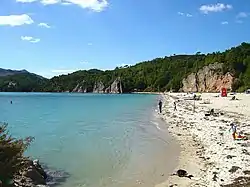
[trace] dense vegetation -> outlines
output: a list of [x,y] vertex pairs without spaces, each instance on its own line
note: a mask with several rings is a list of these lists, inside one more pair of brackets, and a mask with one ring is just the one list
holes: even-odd
[[15,139],[8,135],[7,128],[7,124],[0,124],[0,186],[6,187],[10,184],[13,177],[16,174],[25,167],[27,163],[27,159],[23,157],[23,154],[26,149],[29,145],[32,139],[33,138],[28,138],[24,140],[20,139]]
[[[193,55],[174,55],[169,57],[157,58],[153,60],[139,63],[133,66],[118,67],[111,71],[101,71],[96,69],[85,71],[78,71],[71,74],[58,76],[48,80],[29,74],[11,76],[0,78],[0,91],[50,91],[55,92],[68,91],[72,91],[77,84],[83,84],[87,89],[89,91],[93,90],[93,86],[95,82],[101,80],[107,87],[116,78],[121,76],[123,88],[125,92],[130,92],[135,90],[140,91],[163,91],[172,89],[175,90],[179,90],[182,86],[182,79],[191,73],[196,72],[201,68],[212,63],[218,62],[224,64],[223,69],[224,73],[230,72],[237,78],[233,86],[234,90],[242,91],[250,87],[250,43],[242,43],[240,46],[232,48],[223,52],[216,52],[209,54],[202,54],[199,52]],[[8,83],[11,81],[17,83],[17,85],[13,86]]]

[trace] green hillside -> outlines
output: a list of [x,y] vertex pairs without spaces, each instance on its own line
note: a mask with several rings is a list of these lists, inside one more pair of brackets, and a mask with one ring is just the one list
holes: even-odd
[[[121,77],[123,89],[124,92],[130,92],[135,90],[140,91],[163,91],[172,89],[179,90],[182,86],[182,79],[186,77],[192,72],[196,72],[201,68],[215,62],[223,63],[223,73],[230,72],[236,77],[233,87],[235,90],[242,91],[250,87],[250,43],[242,43],[241,45],[232,48],[223,52],[216,52],[209,54],[202,54],[199,52],[193,55],[176,55],[168,57],[158,58],[152,60],[139,63],[133,66],[118,67],[111,71],[103,71],[94,69],[86,71],[78,71],[71,74],[58,76],[51,79],[43,79],[32,74],[26,73],[12,76],[0,77],[0,91],[36,91],[57,92],[72,91],[76,86],[78,84],[83,82],[89,92],[91,92],[96,81],[102,81],[106,87],[111,84],[117,77]],[[12,88],[9,84],[10,80],[11,81],[17,84]]]

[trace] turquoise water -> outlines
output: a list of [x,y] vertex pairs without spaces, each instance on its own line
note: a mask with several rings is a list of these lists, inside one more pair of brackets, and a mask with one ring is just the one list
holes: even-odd
[[[170,150],[172,139],[167,133],[167,126],[155,115],[155,111],[157,104],[157,95],[142,95],[137,94],[131,95],[66,94],[38,93],[0,93],[0,121],[9,123],[9,129],[13,136],[22,137],[31,136],[36,137],[26,154],[43,162],[52,167],[64,170],[70,174],[70,178],[61,186],[70,187],[81,186],[96,187],[111,186],[118,187],[122,186],[126,187],[139,186],[141,182],[146,186],[152,186],[166,179],[162,175],[172,170],[171,164],[173,160],[167,150]],[[9,104],[12,99],[13,104]]]

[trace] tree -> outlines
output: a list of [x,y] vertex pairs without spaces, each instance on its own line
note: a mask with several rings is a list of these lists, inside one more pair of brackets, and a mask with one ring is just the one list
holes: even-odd
[[96,81],[100,81],[104,84],[106,88],[111,85],[114,80],[118,77],[121,77],[124,92],[131,92],[135,90],[146,91],[155,91],[168,89],[172,88],[179,91],[182,86],[182,80],[192,73],[196,72],[205,66],[218,62],[223,64],[222,73],[230,72],[238,81],[235,82],[234,88],[238,90],[249,86],[250,48],[250,44],[246,43],[242,43],[240,46],[234,47],[223,52],[215,52],[205,55],[198,51],[195,55],[178,55],[174,54],[170,57],[158,58],[148,61],[141,62],[133,66],[125,66],[121,68],[118,67],[113,70],[102,71],[97,69],[78,71],[67,75],[57,76],[50,79],[42,79],[29,73],[26,73],[12,76],[0,77],[0,91],[19,91],[32,92],[30,91],[39,92],[60,92],[71,91],[79,84],[89,92],[93,91]]
[[1,125],[0,126],[0,176],[0,180],[2,183],[2,187],[8,186],[8,185],[13,178],[15,174],[22,170],[27,164],[28,162],[26,158],[23,155],[24,152],[30,144],[33,138],[29,137],[25,139],[18,139],[12,138],[9,134],[7,130],[7,124],[5,123]]

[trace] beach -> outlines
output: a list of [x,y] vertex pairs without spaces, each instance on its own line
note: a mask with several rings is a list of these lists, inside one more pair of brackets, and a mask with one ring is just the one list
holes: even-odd
[[[185,170],[190,177],[180,177],[176,175],[172,175],[163,183],[155,186],[158,187],[176,186],[181,187],[205,186],[212,187],[222,186],[227,187],[246,186],[250,185],[250,140],[234,140],[230,131],[230,123],[234,122],[237,126],[237,132],[242,131],[246,137],[250,137],[250,126],[249,122],[250,116],[250,95],[244,94],[235,94],[236,100],[231,100],[234,95],[228,95],[228,97],[220,97],[218,93],[205,93],[201,94],[202,100],[196,101],[190,100],[186,100],[187,96],[183,93],[167,93],[162,95],[163,99],[163,110],[161,117],[168,123],[170,132],[178,141],[181,147],[178,166],[173,173],[180,169]],[[174,102],[177,102],[177,111],[174,111]],[[214,109],[214,115],[209,115],[210,109]]]

